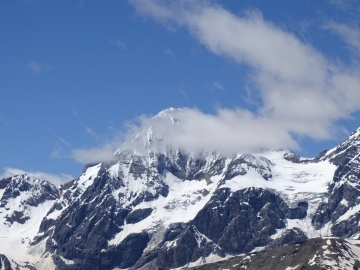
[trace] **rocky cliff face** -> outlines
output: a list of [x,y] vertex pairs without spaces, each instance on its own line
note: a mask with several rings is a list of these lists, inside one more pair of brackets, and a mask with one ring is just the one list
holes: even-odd
[[359,183],[360,173],[360,128],[345,141],[335,148],[321,154],[316,158],[320,160],[327,160],[337,166],[332,182],[329,185],[326,196],[320,205],[312,220],[312,222],[315,228],[326,228],[331,231],[331,235],[348,238],[349,237],[356,238],[360,237],[358,224],[360,216],[360,187]]
[[360,269],[359,244],[357,241],[338,238],[330,238],[328,239],[320,238],[309,239],[309,240],[290,245],[275,247],[277,248],[268,249],[258,252],[240,256],[237,256],[227,260],[194,268],[191,270],[216,270],[220,269],[239,270],[243,269],[256,270],[287,270],[291,269],[304,270],[308,269],[315,270],[320,270],[329,269],[333,270],[356,269]]
[[[37,269],[157,269],[184,268],[203,264],[263,249],[269,250],[319,237],[331,236],[358,239],[360,216],[358,180],[359,176],[360,132],[356,132],[336,148],[322,153],[314,159],[304,159],[289,151],[275,150],[256,154],[244,153],[228,156],[213,152],[188,153],[170,146],[161,145],[161,138],[153,129],[140,131],[116,152],[114,162],[88,165],[80,177],[58,189],[47,182],[22,176],[0,180],[1,210],[2,228],[26,228],[26,234],[17,238],[10,233],[6,244],[20,245],[19,256],[4,252],[9,262],[16,261],[18,269],[33,267]],[[159,151],[153,144],[160,145]]]
[[[126,151],[118,153],[118,161],[111,164],[99,164],[87,167],[83,174],[70,186],[54,204],[41,223],[38,234],[32,243],[33,247],[45,246],[45,254],[51,257],[57,269],[112,269],[116,267],[123,269],[153,269],[182,267],[188,265],[205,263],[267,246],[271,247],[303,241],[320,233],[314,228],[308,231],[306,226],[311,226],[311,218],[326,191],[326,184],[332,182],[332,175],[336,167],[327,161],[313,162],[309,160],[295,163],[284,157],[294,156],[287,151],[273,151],[261,154],[241,154],[231,157],[224,157],[215,153],[190,154],[174,149],[169,149],[164,153],[149,152],[145,154],[139,154]],[[318,185],[323,188],[314,190]]]
[[38,231],[41,222],[55,201],[60,198],[60,192],[54,185],[44,180],[32,178],[27,175],[20,175],[0,180],[0,248],[0,261],[1,265],[0,269],[34,269],[34,260],[38,260],[40,256],[30,254],[30,244]]
[[18,176],[6,178],[0,180],[0,208],[2,209],[1,213],[6,221],[5,220],[5,225],[10,226],[15,222],[23,224],[29,219],[31,218],[30,209],[35,208],[47,201],[53,201],[59,198],[60,195],[58,189],[50,183],[43,180],[30,178],[28,175],[18,175]]

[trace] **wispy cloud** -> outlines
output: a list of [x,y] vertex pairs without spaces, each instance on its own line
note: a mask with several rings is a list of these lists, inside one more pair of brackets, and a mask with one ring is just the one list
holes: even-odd
[[120,50],[125,50],[127,47],[126,43],[122,40],[118,39],[109,39],[109,43],[115,47]]
[[215,81],[212,86],[213,86],[213,89],[223,91],[224,89],[224,87],[222,83],[218,81]]
[[189,99],[188,95],[185,90],[184,90],[180,88],[178,88],[177,91],[184,99],[188,101]]
[[48,65],[44,65],[34,61],[33,61],[26,64],[26,72],[31,75],[36,75],[44,72],[50,69],[50,66]]
[[0,179],[17,175],[26,174],[30,176],[31,177],[40,179],[48,181],[56,185],[60,185],[65,183],[74,179],[74,177],[70,175],[64,174],[49,174],[49,173],[34,171],[36,172],[21,170],[22,169],[12,168],[5,168],[1,174],[0,175]]
[[123,133],[111,127],[111,135],[107,137],[108,136],[102,136],[98,135],[95,131],[91,129],[87,129],[87,134],[93,138],[96,142],[97,146],[93,147],[85,148],[87,147],[81,148],[70,149],[70,157],[76,161],[83,164],[93,163],[100,162],[111,162],[114,158],[114,153],[124,139]]
[[95,130],[89,127],[85,127],[85,133],[90,136],[94,138],[94,139],[98,141],[100,138],[100,137],[96,132]]
[[114,154],[115,150],[119,147],[120,143],[120,140],[114,140],[114,143],[108,143],[101,145],[97,147],[88,148],[74,149],[72,151],[72,155],[75,160],[80,163],[84,164],[102,162],[109,162],[113,160],[114,158]]
[[[360,99],[360,71],[356,65],[345,65],[328,58],[310,44],[304,42],[293,34],[265,19],[259,11],[249,11],[242,16],[235,15],[210,1],[198,1],[130,0],[139,15],[155,19],[166,27],[170,25],[186,28],[192,35],[212,53],[221,57],[231,59],[241,65],[246,65],[250,69],[248,86],[252,96],[259,97],[260,101],[255,111],[249,111],[243,108],[231,110],[219,109],[215,115],[204,114],[198,111],[186,111],[178,114],[187,114],[188,119],[199,120],[193,124],[185,120],[186,124],[180,135],[193,145],[202,144],[202,137],[209,137],[209,147],[216,141],[211,139],[211,127],[216,129],[216,136],[219,140],[223,136],[228,139],[226,143],[236,145],[238,140],[248,140],[248,145],[258,148],[279,146],[292,147],[298,146],[293,135],[315,139],[328,139],[341,129],[336,126],[339,119],[349,118],[354,113],[360,110],[360,103],[356,102]],[[345,40],[354,47],[358,46],[358,35],[346,27],[342,32]],[[204,136],[198,136],[197,130],[207,130]],[[185,140],[178,138],[179,143],[186,144]],[[225,134],[233,134],[231,138]]]
[[[167,28],[183,27],[189,31],[196,40],[217,56],[229,59],[240,65],[246,65],[249,69],[248,80],[244,87],[247,91],[246,95],[254,110],[239,107],[233,109],[219,108],[213,113],[205,113],[195,109],[185,108],[168,112],[169,117],[152,117],[141,116],[137,130],[151,130],[162,138],[161,143],[176,146],[188,151],[214,150],[227,154],[238,152],[254,152],[276,147],[295,149],[299,148],[296,138],[303,137],[319,140],[325,140],[342,131],[342,127],[337,126],[340,119],[350,118],[352,114],[360,110],[360,71],[356,63],[346,64],[328,58],[309,43],[303,41],[292,33],[265,19],[259,11],[250,11],[240,17],[209,1],[196,1],[192,0],[176,1],[154,0],[130,0],[138,14],[155,19]],[[72,149],[72,155],[78,162],[89,163],[112,160],[114,152],[122,142],[121,138],[115,136],[92,148]],[[347,25],[343,30],[341,25],[333,25],[333,30],[350,45],[357,49],[358,37],[352,30],[357,29]],[[221,83],[212,85],[219,89],[223,87]],[[177,121],[168,121],[170,117]]]
[[84,7],[86,3],[86,0],[80,0],[79,3],[79,9],[80,11],[83,10]]
[[360,27],[351,27],[345,24],[333,22],[332,22],[328,24],[327,23],[327,28],[335,32],[339,37],[343,39],[346,44],[352,49],[356,51],[355,53],[360,56]]
[[55,143],[51,152],[51,157],[56,158],[69,158],[71,157],[70,152],[69,154],[71,148],[71,144],[65,140],[61,138],[59,138]]
[[329,0],[330,3],[340,9],[347,12],[351,12],[355,10],[355,11],[359,11],[359,7],[360,8],[358,0]]
[[127,49],[127,45],[126,44],[123,40],[117,39],[109,39],[108,41],[111,46],[116,49],[117,57],[121,58],[123,56]]
[[166,47],[163,47],[163,51],[165,55],[173,57],[175,56],[174,52],[170,49]]
[[84,133],[87,135],[89,140],[93,142],[96,146],[78,148],[74,148],[71,143],[66,140],[62,138],[58,138],[54,144],[53,148],[51,152],[51,157],[55,158],[64,159],[72,159],[79,163],[84,164],[94,163],[101,162],[111,162],[114,158],[114,153],[123,141],[124,137],[123,132],[120,131],[110,126],[107,134],[100,134],[93,129],[87,126],[83,125],[84,129]]

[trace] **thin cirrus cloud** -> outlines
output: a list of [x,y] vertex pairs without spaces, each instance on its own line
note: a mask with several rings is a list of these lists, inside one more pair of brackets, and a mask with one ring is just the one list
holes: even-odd
[[333,22],[326,24],[326,28],[333,31],[335,33],[342,38],[347,45],[351,48],[357,52],[354,53],[360,54],[360,28],[352,28],[345,24]]
[[222,83],[218,81],[214,82],[212,86],[213,86],[214,89],[222,91],[224,90],[224,87]]
[[119,50],[125,50],[127,47],[126,43],[123,41],[119,39],[110,39],[109,42],[111,45],[115,47]]
[[50,69],[50,66],[48,65],[44,65],[34,61],[32,61],[26,64],[26,73],[31,75],[35,75],[40,74]]

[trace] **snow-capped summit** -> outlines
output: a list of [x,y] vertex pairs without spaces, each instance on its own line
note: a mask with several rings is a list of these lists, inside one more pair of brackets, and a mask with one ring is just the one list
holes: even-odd
[[[58,198],[60,194],[58,189],[52,184],[44,180],[39,179],[30,177],[26,174],[22,174],[0,180],[0,197],[1,207],[4,207],[8,212],[11,211],[19,212],[20,208],[27,210],[29,206],[35,207],[49,200],[54,200]],[[26,217],[20,218],[18,213],[15,219],[11,219],[8,215],[8,219],[10,223],[17,222],[21,223],[25,222]],[[6,206],[9,205],[13,205],[16,207],[11,210]]]
[[31,261],[38,260],[39,257],[28,254],[30,247],[30,243],[38,232],[42,220],[54,203],[60,196],[59,190],[51,183],[41,179],[33,178],[26,174],[22,174],[11,177],[0,179],[0,238],[1,236],[0,254],[4,254],[8,260],[11,264],[13,269],[28,269],[20,267],[26,265],[25,261]]
[[328,160],[333,163],[338,165],[342,163],[345,159],[352,157],[360,153],[360,128],[358,128],[358,129],[351,133],[347,139],[346,139],[341,143],[337,146],[329,150],[321,152],[317,158],[317,159],[322,160]]
[[179,118],[177,118],[177,113],[183,110],[179,108],[174,108],[170,107],[170,108],[164,110],[147,120],[144,120],[142,127],[129,138],[129,140],[124,143],[116,150],[114,155],[117,156],[124,152],[144,153],[153,152],[166,152],[168,147],[170,147],[164,139],[167,135],[168,130],[174,128],[174,125],[179,125]]
[[170,107],[161,111],[156,115],[154,116],[155,120],[157,118],[161,118],[170,119],[175,125],[175,123],[177,120],[175,114],[178,112],[184,111],[183,110],[182,108],[178,108]]
[[[165,127],[181,126],[182,117],[178,118],[180,110],[171,108],[160,113],[143,124],[141,129],[116,152],[117,159],[110,163],[100,163],[87,166],[79,177],[62,188],[61,193],[47,182],[30,178],[24,175],[0,180],[0,217],[5,222],[0,227],[0,233],[10,235],[5,245],[20,246],[19,256],[0,248],[0,259],[2,252],[9,259],[24,265],[24,257],[31,267],[43,269],[150,269],[191,267],[237,255],[284,245],[302,242],[319,237],[339,237],[360,239],[359,175],[360,169],[359,131],[354,133],[340,145],[311,159],[302,158],[292,152],[280,149],[258,153],[239,153],[224,155],[216,151],[202,151],[190,152],[171,144],[171,140],[166,139],[167,131]],[[27,232],[18,237],[13,228]]]

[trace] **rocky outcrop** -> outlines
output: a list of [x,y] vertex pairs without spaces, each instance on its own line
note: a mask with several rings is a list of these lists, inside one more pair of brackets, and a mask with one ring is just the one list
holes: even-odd
[[13,268],[11,266],[10,262],[6,256],[2,254],[0,254],[0,269],[7,270],[13,270]]
[[355,244],[349,242],[343,239],[328,239],[316,238],[300,242],[296,244],[281,246],[274,248],[269,248],[263,251],[240,256],[216,263],[212,264],[208,264],[193,268],[184,268],[194,270],[216,270],[221,269],[238,270],[242,269],[257,270],[287,270],[291,269],[304,270],[317,270],[330,269],[334,270],[351,269],[360,269],[360,263],[359,255],[354,252],[359,247]]
[[[254,269],[271,269],[274,265],[272,256],[283,261],[283,267],[294,267],[297,262],[305,269],[316,269],[317,265],[303,259],[313,255],[316,261],[320,243],[332,252],[340,252],[351,257],[350,253],[343,252],[351,243],[338,241],[325,243],[320,239],[312,241],[307,239],[322,236],[360,238],[360,186],[358,180],[360,176],[360,131],[356,132],[336,148],[322,153],[314,159],[304,159],[289,151],[277,150],[259,154],[242,153],[226,157],[214,152],[189,153],[167,146],[161,151],[155,151],[152,142],[162,140],[149,131],[144,138],[141,133],[133,137],[132,146],[138,141],[145,143],[139,152],[126,147],[116,152],[114,161],[109,163],[89,164],[78,178],[57,188],[45,181],[31,179],[27,176],[0,179],[0,215],[6,228],[22,228],[34,220],[35,213],[42,213],[35,222],[37,234],[25,237],[17,240],[40,259],[34,265],[42,260],[58,269],[167,269],[207,263],[212,260],[249,253],[262,249],[270,250],[251,262],[245,257],[237,264]],[[304,243],[304,249],[300,252],[295,243]],[[357,258],[352,265],[358,265]],[[285,245],[293,245],[287,250]]]
[[[186,265],[187,263],[202,259],[206,262],[206,258],[212,254],[216,254],[223,257],[227,254],[237,254],[249,252],[255,248],[265,246],[273,241],[271,235],[275,234],[277,230],[285,228],[285,218],[293,214],[298,210],[298,216],[302,215],[303,207],[291,209],[288,206],[279,196],[267,190],[254,188],[250,188],[231,193],[230,189],[220,189],[216,191],[210,200],[206,205],[189,224],[182,224],[168,229],[163,247],[153,252],[143,255],[149,259],[140,262],[135,265],[134,269],[163,269],[174,268]],[[299,229],[284,234],[278,244],[292,243],[305,240],[306,236]],[[148,261],[153,258],[151,262]]]
[[360,230],[358,226],[360,219],[360,185],[359,181],[360,175],[360,130],[357,130],[346,140],[337,147],[329,151],[323,152],[318,160],[328,160],[337,166],[332,183],[329,186],[328,193],[312,218],[312,223],[316,229],[322,229],[325,225],[330,224],[331,234],[338,237],[353,237],[360,234]]

